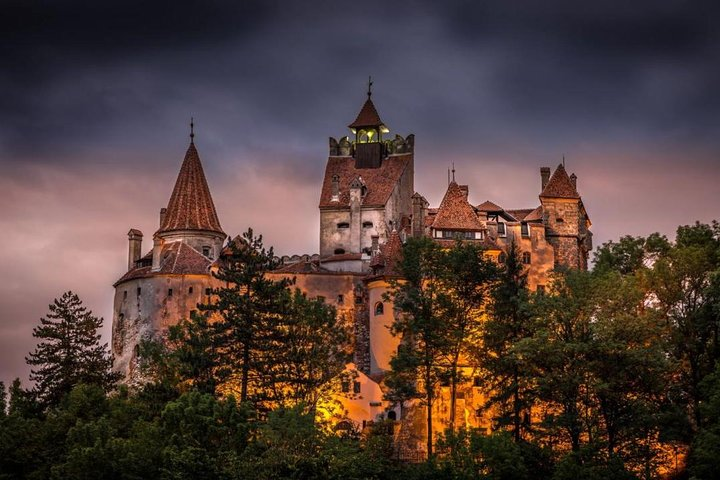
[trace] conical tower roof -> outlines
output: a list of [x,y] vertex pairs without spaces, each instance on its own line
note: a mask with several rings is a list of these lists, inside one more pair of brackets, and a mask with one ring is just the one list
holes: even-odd
[[350,128],[377,127],[384,125],[369,95],[368,98],[361,109],[355,121],[348,126]]
[[576,199],[580,198],[575,186],[568,175],[563,164],[559,164],[557,168],[541,193],[539,197],[554,198],[563,198]]
[[197,150],[192,140],[187,151],[178,176],[163,220],[160,228],[156,233],[162,233],[183,230],[196,230],[214,232],[225,235],[221,227]]

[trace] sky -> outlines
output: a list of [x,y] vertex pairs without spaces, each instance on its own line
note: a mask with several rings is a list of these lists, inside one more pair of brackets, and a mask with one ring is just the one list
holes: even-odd
[[591,219],[595,245],[627,235],[646,235],[657,231],[672,237],[677,226],[720,218],[720,3],[715,1],[605,0],[601,2],[488,0],[484,1],[234,1],[148,2],[136,0],[94,2],[5,0],[0,17],[0,228],[4,247],[0,251],[0,382],[29,375],[24,358],[36,345],[31,332],[48,310],[48,304],[67,290],[75,291],[94,313],[105,318],[103,341],[109,342],[114,283],[127,269],[127,230],[142,229],[147,251],[187,149],[190,117],[195,119],[195,140],[224,230],[232,236],[251,227],[281,254],[318,252],[320,185],[328,152],[328,137],[342,138],[365,100],[368,76],[373,78],[373,101],[392,135],[415,133],[415,188],[437,207],[447,186],[447,169],[454,164],[458,182],[469,184],[471,203],[491,200],[506,208],[531,208],[539,205],[540,166],[557,167],[564,155],[567,170],[578,175],[578,188]]

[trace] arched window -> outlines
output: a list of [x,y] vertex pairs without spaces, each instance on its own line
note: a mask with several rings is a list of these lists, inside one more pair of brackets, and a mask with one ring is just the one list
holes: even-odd
[[389,412],[388,410],[387,416],[388,420],[395,421],[397,420],[397,416],[395,411],[394,410],[390,410]]
[[377,302],[375,305],[375,314],[376,316],[383,315],[384,313],[384,304],[381,302]]
[[531,254],[528,252],[524,252],[522,255],[522,260],[523,264],[529,265],[531,262]]

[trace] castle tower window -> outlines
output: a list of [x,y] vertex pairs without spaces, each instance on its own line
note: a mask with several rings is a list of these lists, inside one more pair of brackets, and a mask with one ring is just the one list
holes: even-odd
[[384,304],[381,302],[377,302],[375,306],[375,310],[374,311],[376,316],[379,316],[384,314]]
[[337,226],[338,229],[348,229],[350,226],[348,222],[340,222],[342,223],[338,223]]
[[529,237],[529,227],[527,223],[526,222],[522,222],[521,225],[521,235],[524,237]]
[[502,237],[506,237],[507,233],[506,232],[506,224],[503,222],[498,222],[497,226],[498,236]]
[[339,305],[343,305],[344,303],[344,296],[343,294],[339,294],[337,297],[337,304]]
[[345,254],[345,250],[341,248],[339,248],[334,250],[334,254],[338,255]]
[[387,415],[388,420],[395,421],[397,420],[397,415],[395,411],[394,410],[390,410]]
[[481,377],[477,376],[476,375],[473,379],[473,386],[476,387],[481,387],[482,385]]
[[498,263],[503,264],[504,264],[506,260],[506,254],[501,252],[498,256]]
[[531,254],[528,252],[523,252],[522,256],[522,260],[523,264],[529,265],[531,262]]
[[363,222],[362,227],[365,228],[371,228],[373,227],[373,223],[369,221],[365,221],[367,222]]
[[123,300],[127,299],[127,291],[126,289],[123,293]]
[[559,223],[564,223],[564,219],[562,218],[556,218],[556,222]]
[[205,291],[205,295],[208,296],[211,294],[211,290],[210,288],[206,288]]
[[341,391],[344,393],[349,393],[350,388],[349,381],[345,380],[341,382]]
[[173,290],[171,287],[169,290],[168,288],[168,293],[167,295],[168,297],[172,297],[173,295]]
[[191,294],[193,293],[193,288],[192,286],[188,288],[188,293]]
[[361,393],[361,383],[357,381],[354,381],[353,384],[353,393],[357,394]]
[[141,294],[141,287],[138,287],[136,291],[137,296],[139,297]]

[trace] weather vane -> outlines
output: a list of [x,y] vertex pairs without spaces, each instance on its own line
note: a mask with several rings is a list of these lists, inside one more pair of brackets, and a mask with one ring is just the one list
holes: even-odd
[[371,88],[373,84],[371,77],[370,75],[368,78],[368,93],[367,91],[368,97],[371,97],[372,93]]
[[190,128],[190,132],[191,144],[194,140],[194,119],[195,118],[191,117]]

